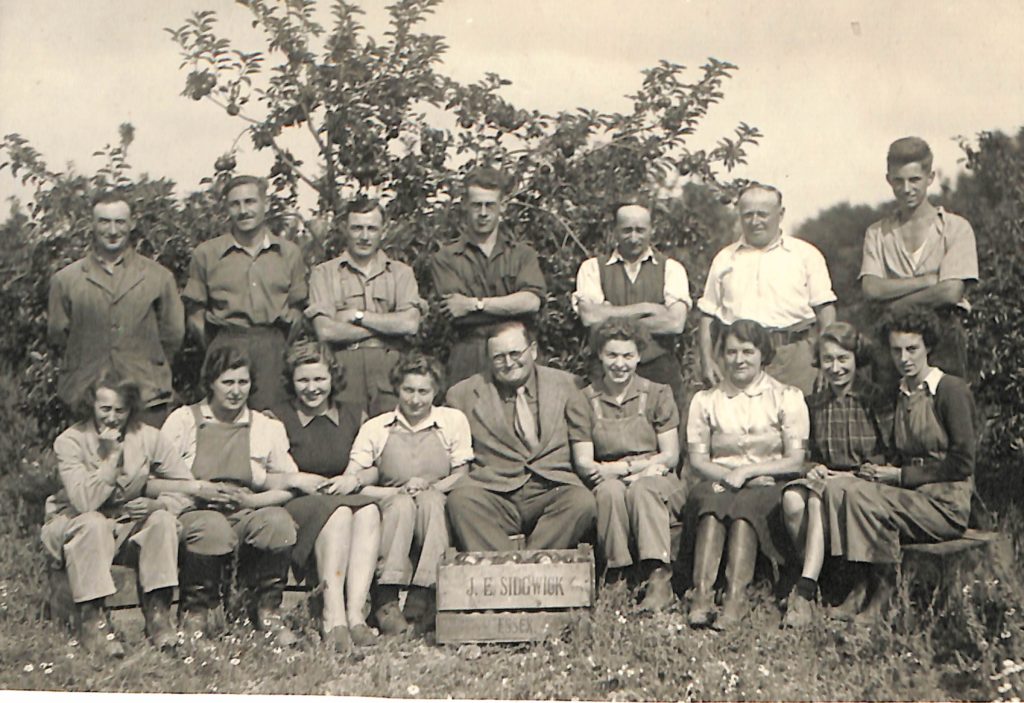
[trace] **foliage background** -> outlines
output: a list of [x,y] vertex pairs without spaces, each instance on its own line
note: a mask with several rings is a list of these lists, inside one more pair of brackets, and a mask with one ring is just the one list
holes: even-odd
[[[185,98],[216,102],[240,122],[242,137],[274,153],[272,227],[299,242],[312,264],[340,251],[343,199],[361,192],[385,197],[391,217],[388,252],[414,265],[426,294],[425,257],[459,233],[458,182],[472,164],[494,164],[515,175],[505,218],[515,236],[538,248],[549,285],[540,330],[544,354],[553,365],[579,371],[586,360],[585,334],[568,305],[576,270],[584,257],[608,250],[609,202],[622,193],[644,189],[656,199],[656,246],[685,263],[696,298],[712,255],[735,235],[730,202],[740,184],[728,175],[762,135],[743,123],[707,152],[688,145],[737,68],[714,58],[695,70],[664,62],[645,71],[628,113],[610,114],[584,108],[550,115],[510,104],[500,94],[505,81],[489,73],[473,84],[459,84],[443,74],[444,38],[419,33],[418,24],[437,2],[406,0],[393,4],[391,30],[380,43],[361,30],[358,6],[336,1],[331,27],[313,22],[314,0],[293,0],[285,5],[247,0],[255,23],[266,35],[264,51],[246,53],[216,34],[216,15],[201,12],[169,32],[183,54]],[[90,239],[89,194],[112,185],[131,187],[138,249],[171,269],[182,286],[194,245],[223,231],[219,191],[235,169],[231,144],[216,161],[214,172],[186,196],[167,178],[135,174],[128,161],[135,130],[125,123],[111,143],[96,151],[97,172],[54,171],[24,137],[8,133],[0,144],[0,171],[34,187],[31,202],[14,205],[0,229],[0,316],[6,323],[0,337],[0,522],[11,536],[1,553],[11,579],[0,582],[0,627],[30,630],[37,621],[42,588],[36,537],[43,499],[56,485],[49,443],[68,421],[53,392],[60,357],[45,342],[46,293],[50,275],[83,254]],[[570,690],[586,697],[734,697],[768,695],[795,698],[804,690],[826,698],[908,697],[906,676],[929,669],[933,697],[991,697],[1020,691],[1020,591],[1016,574],[1002,574],[1000,581],[971,584],[940,612],[904,611],[887,640],[861,641],[817,633],[795,646],[809,657],[860,657],[860,665],[832,683],[823,672],[808,690],[792,670],[788,683],[770,682],[743,653],[780,657],[794,642],[778,637],[739,639],[732,644],[686,640],[723,661],[722,671],[674,665],[683,653],[633,622],[619,629],[625,602],[607,607],[596,634],[578,638],[573,660],[547,644],[524,655],[512,669],[523,687],[512,689],[465,688],[461,695],[546,697]],[[940,194],[942,203],[971,220],[978,237],[981,282],[971,290],[970,352],[980,373],[975,392],[990,424],[977,475],[982,496],[1020,548],[1021,459],[1024,452],[1024,239],[1024,130],[1014,136],[986,132],[961,141],[968,171]],[[825,252],[845,317],[860,322],[856,278],[864,229],[882,209],[843,202],[804,224],[798,232]],[[195,400],[200,354],[190,339],[174,362],[175,384],[185,401]],[[382,654],[366,682],[333,692],[413,694],[387,683],[390,669]],[[278,143],[283,132],[303,132],[317,145],[318,163],[301,163]],[[433,307],[419,339],[422,346],[443,356],[451,334]],[[63,686],[125,690],[127,678],[90,678],[73,669]],[[693,319],[680,352],[690,383],[697,385]],[[52,631],[0,653],[5,661],[17,661],[18,651],[46,649]],[[561,685],[545,667],[567,662],[588,673]],[[158,677],[159,690],[207,690]],[[299,192],[308,187],[317,195],[313,209],[302,209]],[[250,680],[270,664],[258,659],[236,683]],[[917,667],[888,658],[893,650],[910,655]],[[239,677],[219,663],[221,677],[230,682]],[[634,672],[645,661],[647,677]]]

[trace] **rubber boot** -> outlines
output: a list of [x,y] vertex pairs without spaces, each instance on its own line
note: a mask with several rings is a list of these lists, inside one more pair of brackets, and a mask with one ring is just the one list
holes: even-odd
[[672,573],[670,565],[659,562],[653,562],[646,565],[649,572],[646,580],[644,597],[639,606],[640,610],[651,612],[660,612],[672,606],[677,600],[672,588]]
[[110,659],[121,658],[125,657],[125,652],[107,617],[104,606],[105,599],[101,598],[76,604],[80,625],[78,631],[78,639],[81,646],[84,650],[91,654]]
[[714,625],[716,629],[723,630],[736,625],[748,612],[747,589],[752,582],[758,549],[758,539],[753,526],[745,520],[734,520],[729,530],[728,553],[726,568],[727,589],[722,610]]
[[281,608],[290,565],[290,549],[272,551],[243,548],[246,553],[240,556],[240,579],[254,596],[254,614],[253,620],[256,630],[266,633],[279,646],[292,646],[298,642],[298,638],[289,628],[284,621]]
[[713,588],[717,579],[726,535],[725,525],[712,515],[706,515],[699,522],[696,534],[693,573],[693,590],[688,619],[690,627],[707,627],[713,619],[714,600]]
[[874,590],[870,599],[864,609],[852,619],[857,625],[875,625],[884,620],[889,611],[896,584],[896,573],[895,566],[891,564],[874,564],[871,571]]
[[170,611],[173,589],[168,587],[154,590],[140,595],[140,601],[145,621],[145,632],[152,645],[160,650],[171,649],[178,645],[177,633],[173,625]]
[[410,628],[410,624],[404,616],[399,606],[399,587],[395,585],[377,585],[374,596],[374,617],[380,634],[386,636],[393,636],[403,634]]
[[179,630],[183,632],[186,641],[194,644],[206,651],[213,651],[214,629],[211,625],[213,611],[221,604],[222,593],[230,562],[231,555],[204,555],[196,554],[183,550],[180,559],[180,569]]
[[858,563],[858,567],[864,567],[859,569],[852,588],[842,603],[826,610],[826,617],[845,622],[851,622],[865,604],[868,589],[869,575],[869,565]]

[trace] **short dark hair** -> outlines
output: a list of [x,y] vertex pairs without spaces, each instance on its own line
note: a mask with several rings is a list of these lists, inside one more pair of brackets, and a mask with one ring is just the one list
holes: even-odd
[[776,197],[779,208],[783,206],[783,197],[781,191],[775,186],[754,181],[750,181],[743,186],[736,199],[737,205],[744,195],[750,191],[759,190],[773,194]]
[[91,208],[94,209],[97,205],[123,202],[128,206],[131,213],[134,209],[132,204],[131,193],[126,188],[115,188],[111,189],[106,189],[98,191],[91,199]]
[[225,201],[231,192],[236,188],[247,185],[256,185],[260,196],[264,198],[267,196],[268,188],[268,183],[266,179],[251,175],[239,175],[231,178],[226,185],[223,191],[223,197]]
[[288,395],[293,398],[297,397],[294,388],[294,373],[298,367],[308,364],[323,363],[328,369],[331,380],[331,398],[335,403],[346,386],[346,371],[343,363],[338,360],[327,345],[313,340],[302,339],[293,343],[286,352],[283,374],[283,384]]
[[382,224],[387,222],[387,213],[385,208],[378,199],[364,196],[360,196],[345,203],[344,210],[344,215],[346,223],[349,216],[353,214],[364,214],[379,211],[381,215]]
[[736,321],[725,329],[720,338],[720,349],[724,351],[725,342],[727,337],[731,336],[742,342],[751,343],[760,351],[762,368],[770,364],[775,354],[775,348],[770,330],[752,320],[742,319]]
[[636,345],[638,352],[642,353],[651,341],[650,336],[646,329],[632,318],[624,317],[609,318],[593,329],[591,337],[591,347],[596,357],[601,353],[608,342],[615,340],[622,341],[631,341]]
[[648,211],[651,215],[653,220],[654,208],[653,199],[645,194],[641,193],[628,193],[622,195],[614,200],[610,208],[610,213],[613,223],[616,223],[619,210],[625,207],[634,206],[640,207]]
[[492,167],[476,167],[469,172],[464,179],[463,184],[463,193],[467,195],[470,187],[476,187],[488,190],[496,190],[500,192],[501,196],[507,196],[511,187],[511,178],[504,172]]
[[870,339],[865,335],[859,332],[852,323],[841,321],[837,321],[827,326],[821,333],[815,341],[812,366],[820,369],[820,355],[823,342],[833,342],[845,350],[853,353],[855,362],[858,368],[872,364],[872,358],[871,349],[872,345]]
[[912,163],[920,163],[925,171],[931,172],[933,161],[933,154],[927,142],[919,137],[911,136],[898,139],[890,144],[886,160],[888,171]]
[[889,349],[889,338],[892,333],[905,333],[920,334],[926,347],[930,351],[934,350],[942,334],[940,322],[934,311],[924,305],[915,305],[908,308],[900,310],[890,308],[883,317],[879,325],[879,337],[885,348]]
[[201,372],[202,385],[208,398],[212,395],[212,386],[220,376],[228,371],[244,367],[248,368],[250,372],[250,398],[256,391],[256,381],[252,374],[252,363],[248,351],[236,344],[230,343],[215,348],[209,351],[203,364]]
[[441,397],[445,388],[445,376],[442,364],[433,356],[417,351],[411,351],[402,355],[389,372],[388,378],[393,389],[397,392],[405,377],[410,374],[430,376],[437,391],[435,398]]
[[484,332],[486,341],[485,346],[489,344],[490,340],[502,333],[512,329],[521,329],[528,344],[533,344],[536,340],[536,334],[530,325],[524,321],[520,320],[511,319],[494,323],[485,327]]
[[127,418],[125,427],[126,431],[137,429],[141,423],[140,416],[143,406],[139,384],[133,380],[128,378],[111,368],[105,368],[83,389],[76,401],[74,407],[74,415],[80,421],[88,421],[94,419],[94,406],[98,390],[104,388],[114,391],[121,398],[128,410]]

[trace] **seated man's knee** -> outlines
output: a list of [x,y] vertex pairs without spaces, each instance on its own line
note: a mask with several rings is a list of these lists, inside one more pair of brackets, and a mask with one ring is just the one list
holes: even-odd
[[242,523],[240,523],[241,531],[240,537],[245,544],[256,549],[273,551],[288,548],[295,544],[297,537],[297,529],[294,521],[289,513],[281,506],[271,506],[258,509]]
[[164,508],[153,512],[147,517],[145,524],[147,528],[154,528],[163,531],[176,533],[178,529],[178,522],[175,516]]
[[592,490],[595,498],[599,503],[605,500],[614,500],[616,501],[624,499],[627,491],[626,485],[620,479],[605,479]]
[[181,542],[190,553],[209,556],[219,556],[232,553],[237,547],[238,539],[227,518],[219,512],[207,510],[188,511],[179,516],[178,521],[181,526]]
[[581,519],[585,518],[596,519],[596,501],[592,492],[585,488],[580,486],[571,486],[566,492],[566,502],[570,511],[578,515]]
[[74,516],[71,520],[69,524],[70,531],[78,532],[109,531],[110,529],[109,519],[97,511],[91,511]]

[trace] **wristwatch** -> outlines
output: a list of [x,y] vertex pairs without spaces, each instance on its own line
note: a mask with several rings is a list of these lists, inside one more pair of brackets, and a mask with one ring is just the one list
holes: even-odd
[[474,310],[481,313],[484,309],[484,302],[483,298],[475,298]]
[[354,314],[352,323],[356,325],[361,325],[363,321],[365,314],[363,310],[357,310]]

